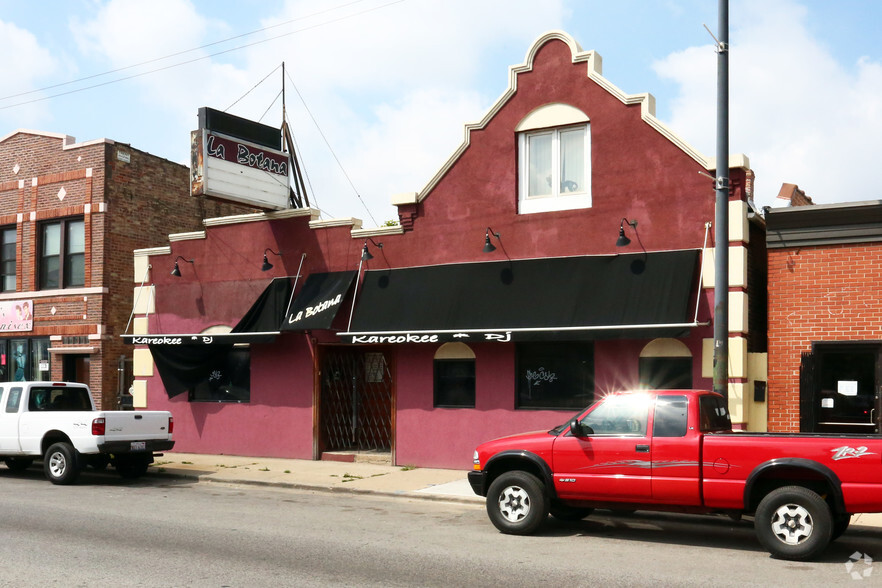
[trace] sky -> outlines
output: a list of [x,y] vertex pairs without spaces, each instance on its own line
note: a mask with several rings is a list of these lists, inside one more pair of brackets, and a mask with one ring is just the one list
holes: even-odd
[[[390,199],[396,194],[420,191],[463,141],[465,124],[479,121],[508,87],[508,67],[521,64],[534,41],[548,30],[561,30],[603,57],[603,77],[628,94],[653,93],[658,118],[707,157],[715,156],[717,57],[711,32],[718,34],[718,3],[711,0],[131,0],[0,0],[0,139],[20,128],[69,135],[81,141],[106,138],[189,166],[189,131],[196,129],[198,108],[206,106],[278,127],[282,121],[283,62],[286,116],[294,135],[311,202],[325,219],[356,217],[368,228],[398,217]],[[875,150],[882,141],[882,45],[878,41],[882,4],[876,0],[729,0],[730,152],[746,154],[756,175],[755,202],[760,207],[774,204],[782,183],[795,183],[819,204],[882,199],[881,183],[861,175],[879,165]]]

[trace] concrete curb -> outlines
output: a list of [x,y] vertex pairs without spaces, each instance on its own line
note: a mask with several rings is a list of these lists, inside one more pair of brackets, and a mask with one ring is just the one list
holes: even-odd
[[327,486],[297,482],[264,481],[247,478],[219,477],[211,475],[195,474],[183,471],[170,471],[166,468],[165,471],[152,470],[148,471],[148,476],[184,479],[201,483],[215,483],[291,489],[330,493],[369,495],[399,498],[408,498],[431,501],[478,505],[484,505],[485,498],[479,496],[469,497],[414,491],[393,491],[369,489],[353,487]]

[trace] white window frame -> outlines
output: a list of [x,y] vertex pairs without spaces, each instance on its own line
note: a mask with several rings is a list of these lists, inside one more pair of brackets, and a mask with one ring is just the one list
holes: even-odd
[[[585,122],[580,124],[526,131],[518,133],[519,173],[519,192],[518,213],[523,214],[590,208],[592,204],[591,195],[591,159],[590,122]],[[584,155],[585,185],[575,192],[560,192],[560,136],[561,132],[579,128],[584,129]],[[528,196],[529,182],[529,138],[534,136],[552,133],[552,194],[543,196]]]

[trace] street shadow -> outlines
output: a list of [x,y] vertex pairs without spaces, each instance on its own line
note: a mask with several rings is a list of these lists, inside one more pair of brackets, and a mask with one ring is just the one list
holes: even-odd
[[[621,540],[663,544],[705,547],[713,549],[734,549],[746,552],[766,553],[756,538],[752,516],[736,521],[725,515],[691,515],[687,514],[641,511],[631,514],[624,514],[599,509],[586,519],[576,522],[562,522],[551,517],[536,535],[554,537],[603,537]],[[882,558],[882,528],[855,526],[850,528],[818,557],[811,561],[822,563],[844,563],[855,554],[868,555],[873,559]]]
[[[134,479],[121,477],[111,466],[105,469],[97,470],[90,467],[83,469],[75,485],[109,487],[113,486],[128,487],[161,487],[190,486],[198,483],[197,476],[211,472],[199,470],[188,470],[186,476],[166,474],[161,470],[162,466],[151,466],[143,476]],[[0,480],[10,479],[34,481],[40,483],[51,484],[44,475],[42,462],[36,461],[32,466],[25,470],[19,471],[12,471],[4,467],[0,467]]]

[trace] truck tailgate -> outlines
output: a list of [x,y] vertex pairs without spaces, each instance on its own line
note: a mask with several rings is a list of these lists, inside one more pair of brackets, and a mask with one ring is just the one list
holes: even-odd
[[97,416],[105,418],[105,441],[126,441],[160,439],[170,439],[169,426],[170,413],[163,411],[111,411],[101,413]]

